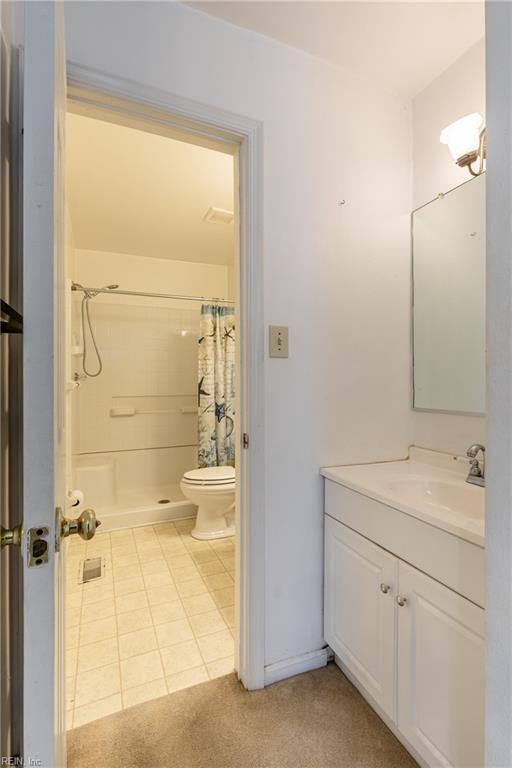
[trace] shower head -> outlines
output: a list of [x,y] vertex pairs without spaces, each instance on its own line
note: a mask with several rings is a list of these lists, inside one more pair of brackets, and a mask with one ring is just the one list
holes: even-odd
[[73,280],[71,287],[71,291],[82,291],[88,294],[93,295],[97,295],[98,291],[109,290],[114,290],[119,288],[119,284],[112,284],[103,286],[99,289],[89,289],[78,283]]
[[73,281],[71,288],[72,291],[82,291],[84,295],[83,300],[93,298],[97,295],[97,292],[90,290],[81,284]]
[[104,286],[103,285],[100,289],[94,290],[86,291],[86,295],[87,295],[91,298],[95,298],[98,294],[104,291],[110,291],[119,288],[119,284],[112,284]]
[[89,298],[94,298],[100,293],[106,291],[110,291],[119,288],[119,284],[112,284],[103,286],[99,289],[84,289],[85,295]]

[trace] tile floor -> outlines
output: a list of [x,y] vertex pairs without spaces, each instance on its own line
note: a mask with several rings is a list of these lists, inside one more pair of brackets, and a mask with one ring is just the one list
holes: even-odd
[[[191,538],[192,519],[98,534],[88,543],[73,538],[68,546],[66,589],[66,644],[68,728],[73,728],[120,710],[229,673],[233,670],[234,638],[234,543],[231,538],[203,543]],[[92,557],[105,555],[105,575],[100,580],[83,585],[78,583],[79,563],[85,557]]]

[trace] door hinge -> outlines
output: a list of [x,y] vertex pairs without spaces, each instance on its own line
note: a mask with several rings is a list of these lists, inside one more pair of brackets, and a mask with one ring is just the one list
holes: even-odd
[[242,436],[242,445],[244,449],[248,449],[249,447],[249,434],[244,432]]

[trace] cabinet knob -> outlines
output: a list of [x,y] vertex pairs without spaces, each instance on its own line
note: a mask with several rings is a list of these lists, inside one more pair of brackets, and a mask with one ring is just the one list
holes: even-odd
[[405,596],[399,595],[398,595],[396,599],[399,606],[402,607],[406,605],[407,599]]
[[380,585],[380,589],[383,594],[388,594],[390,590],[390,586],[384,583],[381,583]]

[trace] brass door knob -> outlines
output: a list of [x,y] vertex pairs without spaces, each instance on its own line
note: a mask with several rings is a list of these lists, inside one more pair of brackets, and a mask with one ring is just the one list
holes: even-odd
[[96,529],[102,523],[96,519],[95,511],[91,509],[85,509],[78,518],[74,519],[65,518],[61,514],[60,521],[60,537],[64,538],[77,533],[83,540],[89,540],[95,535]]
[[390,585],[383,583],[380,584],[380,589],[383,594],[388,594],[390,590]]
[[22,528],[21,524],[13,528],[4,528],[2,525],[0,528],[0,540],[1,548],[11,545],[15,546],[19,546],[21,542]]
[[396,599],[399,606],[402,607],[406,605],[407,599],[405,596],[399,595],[398,595]]

